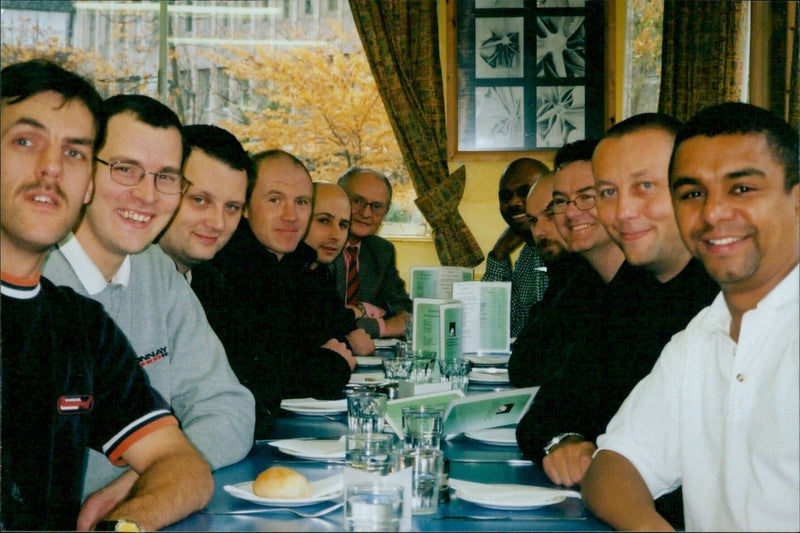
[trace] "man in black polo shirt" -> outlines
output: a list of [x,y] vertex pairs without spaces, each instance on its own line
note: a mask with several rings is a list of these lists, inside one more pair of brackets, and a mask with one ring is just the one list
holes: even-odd
[[[51,63],[37,60],[3,68],[0,125],[3,158],[0,173],[0,273],[2,301],[2,505],[0,519],[2,529],[110,529],[123,522],[129,530],[162,528],[203,507],[213,494],[213,482],[208,464],[185,438],[163,400],[148,386],[146,378],[136,363],[126,338],[99,305],[41,277],[41,268],[49,248],[65,236],[77,219],[82,206],[91,200],[93,151],[102,133],[97,131],[100,96],[85,80]],[[102,451],[113,463],[130,465],[141,477],[126,499],[113,509],[85,509],[79,514],[86,446]]]

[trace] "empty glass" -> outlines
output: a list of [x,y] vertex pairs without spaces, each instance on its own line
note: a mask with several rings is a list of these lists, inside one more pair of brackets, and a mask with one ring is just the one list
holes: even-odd
[[414,361],[411,357],[391,357],[383,359],[383,366],[386,378],[393,381],[408,380],[410,377]]
[[348,414],[348,427],[350,433],[359,433],[382,432],[384,424],[384,417],[386,413],[386,403],[388,398],[386,394],[368,391],[359,390],[350,392],[347,396]]
[[346,526],[348,531],[398,531],[403,513],[403,487],[395,484],[386,484],[379,482],[369,482],[352,484],[345,486],[345,508],[344,513]]
[[459,389],[466,394],[469,381],[469,376],[471,369],[471,364],[469,360],[461,358],[455,358],[447,360],[440,360],[441,377],[450,382],[452,389]]
[[414,352],[413,357],[413,366],[411,371],[410,380],[412,383],[419,384],[430,383],[434,381],[435,371],[437,365],[436,358],[436,352],[419,350]]

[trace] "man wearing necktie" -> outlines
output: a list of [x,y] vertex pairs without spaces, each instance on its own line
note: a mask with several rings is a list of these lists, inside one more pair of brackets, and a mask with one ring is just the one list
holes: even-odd
[[393,244],[376,234],[390,206],[392,189],[389,180],[382,174],[369,168],[353,167],[340,177],[338,183],[347,193],[350,199],[352,211],[349,239],[344,251],[334,262],[333,266],[338,292],[355,315],[357,326],[363,329],[373,337],[402,337],[405,333],[405,323],[411,312],[412,304],[396,266],[396,253]]

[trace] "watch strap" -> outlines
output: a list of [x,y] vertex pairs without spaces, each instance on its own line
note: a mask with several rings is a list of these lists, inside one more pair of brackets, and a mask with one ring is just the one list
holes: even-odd
[[553,448],[559,444],[564,440],[570,437],[577,437],[583,440],[585,440],[583,435],[579,433],[573,432],[566,432],[558,435],[554,437],[545,445],[544,450],[544,455],[549,455]]

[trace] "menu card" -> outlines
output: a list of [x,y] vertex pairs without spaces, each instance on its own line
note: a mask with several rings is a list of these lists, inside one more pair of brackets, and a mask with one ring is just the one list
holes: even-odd
[[453,298],[462,302],[463,310],[462,353],[476,353],[506,351],[510,351],[510,312],[511,282],[486,282],[474,281],[472,282],[457,282],[453,284]]
[[463,306],[461,302],[454,300],[422,298],[414,298],[413,303],[413,309],[412,350],[435,351],[437,359],[450,359],[461,356],[462,352]]
[[438,266],[418,266],[411,268],[411,299],[420,297],[425,298],[452,299],[452,288],[454,282],[473,281],[473,269],[464,267]]

